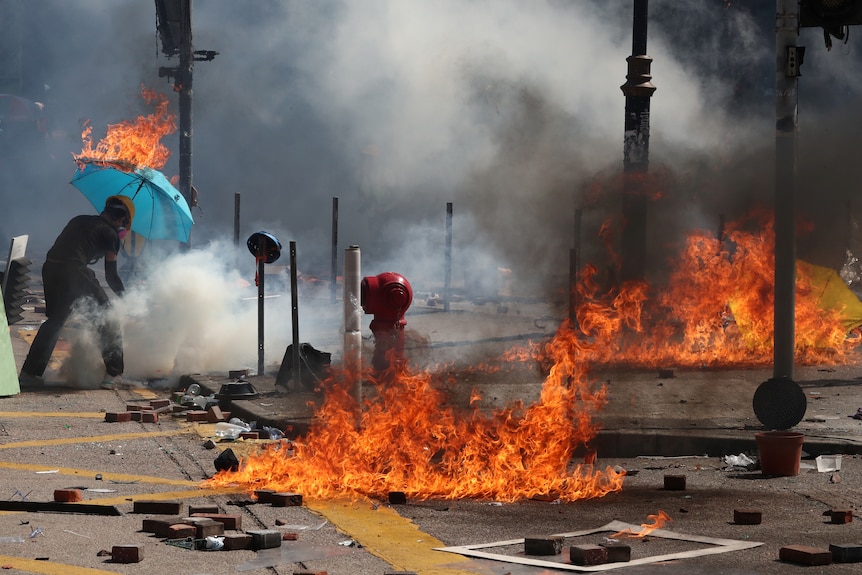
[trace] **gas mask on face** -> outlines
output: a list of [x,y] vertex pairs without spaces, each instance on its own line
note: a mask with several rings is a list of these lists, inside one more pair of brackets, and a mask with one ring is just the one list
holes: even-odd
[[125,238],[128,233],[128,231],[125,227],[121,227],[117,229],[117,230],[119,238],[121,241]]

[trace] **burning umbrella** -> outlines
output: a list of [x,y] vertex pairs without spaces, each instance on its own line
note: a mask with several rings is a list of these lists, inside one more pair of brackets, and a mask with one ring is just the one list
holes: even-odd
[[71,182],[97,209],[101,210],[104,206],[107,198],[113,195],[123,195],[131,198],[135,205],[135,215],[132,225],[132,231],[150,240],[172,240],[188,242],[194,221],[187,202],[180,192],[169,182],[162,172],[148,167],[131,168],[125,169],[121,164],[111,163],[93,163],[79,160],[79,167]]

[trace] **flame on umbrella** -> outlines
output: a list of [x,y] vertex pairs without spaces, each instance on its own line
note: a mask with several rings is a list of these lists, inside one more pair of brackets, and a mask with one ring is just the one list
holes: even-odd
[[141,97],[149,105],[154,106],[154,111],[147,115],[142,115],[133,120],[109,125],[105,135],[97,144],[93,145],[92,128],[88,120],[82,133],[83,149],[74,158],[78,163],[91,162],[104,163],[123,168],[134,169],[141,167],[160,169],[165,165],[171,154],[170,150],[160,142],[164,136],[174,133],[177,129],[176,116],[168,112],[168,97],[142,86]]

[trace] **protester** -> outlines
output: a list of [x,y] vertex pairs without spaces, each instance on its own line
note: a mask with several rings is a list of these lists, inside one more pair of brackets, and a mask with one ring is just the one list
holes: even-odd
[[122,336],[117,322],[108,317],[109,298],[90,266],[105,257],[105,274],[108,285],[117,296],[121,296],[125,289],[116,269],[121,240],[131,226],[135,210],[132,200],[124,196],[112,196],[107,199],[104,210],[98,215],[79,215],[69,221],[48,252],[42,270],[47,319],[40,327],[19,375],[20,388],[44,386],[43,376],[64,325],[76,304],[91,300],[99,312],[91,315],[96,325],[106,374],[101,387],[109,389],[119,382],[124,369]]

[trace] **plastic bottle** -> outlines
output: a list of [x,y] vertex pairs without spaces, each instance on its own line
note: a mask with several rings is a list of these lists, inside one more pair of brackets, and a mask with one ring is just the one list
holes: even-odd
[[196,396],[200,394],[201,390],[200,385],[196,383],[190,384],[186,391],[186,394],[192,396]]
[[220,438],[235,439],[239,437],[241,433],[248,431],[250,429],[246,427],[225,422],[220,422],[215,424],[215,435]]

